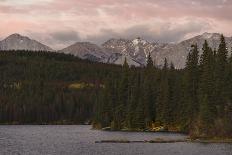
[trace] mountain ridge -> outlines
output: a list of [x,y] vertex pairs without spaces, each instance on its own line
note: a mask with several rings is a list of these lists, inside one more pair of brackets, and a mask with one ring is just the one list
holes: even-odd
[[[108,40],[100,45],[95,44],[90,42],[77,42],[63,49],[56,51],[62,53],[71,54],[81,58],[99,62],[116,64],[120,65],[123,64],[125,57],[127,60],[129,65],[140,66],[145,66],[148,54],[150,53],[152,58],[155,62],[157,66],[161,66],[165,58],[167,58],[168,62],[172,62],[176,68],[184,68],[187,56],[192,44],[197,44],[201,54],[202,45],[206,39],[208,42],[210,47],[214,48],[218,48],[220,41],[221,34],[217,33],[210,33],[206,32],[204,33],[193,37],[176,43],[160,43],[150,42],[143,39],[139,37],[132,39],[116,38],[112,38]],[[0,50],[18,50],[22,49],[36,51],[55,51],[48,46],[34,40],[16,33],[9,36],[0,42]],[[232,46],[232,37],[225,37],[226,42],[229,50]]]

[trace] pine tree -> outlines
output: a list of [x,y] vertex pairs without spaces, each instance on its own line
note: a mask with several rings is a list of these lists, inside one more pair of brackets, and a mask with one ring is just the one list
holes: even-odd
[[212,125],[213,119],[210,108],[210,105],[207,95],[205,95],[202,100],[201,102],[200,109],[200,114],[199,112],[200,120],[200,131],[203,137],[204,136],[209,135],[210,133],[210,131],[213,125],[213,123]]
[[[232,55],[230,55],[230,57],[228,59],[228,63],[226,69],[225,81],[226,83],[226,88],[224,93],[225,93],[227,99],[225,103],[226,104],[221,104],[224,106],[223,110],[221,105],[220,109],[222,113],[220,114],[219,112],[219,116],[222,117],[224,124],[223,123],[224,127],[223,125],[224,130],[224,134],[222,134],[222,136],[225,135],[231,137],[232,135],[231,130],[232,132],[232,77]],[[231,51],[232,53],[232,49],[231,47]]]
[[184,79],[184,103],[185,105],[183,109],[183,113],[184,115],[182,120],[185,121],[181,123],[183,123],[185,127],[183,128],[189,128],[193,123],[194,119],[196,119],[198,112],[199,108],[198,101],[198,95],[199,75],[199,65],[198,67],[199,59],[199,53],[197,45],[192,45],[192,48],[187,57]]
[[142,90],[143,88],[143,99],[145,114],[145,119],[146,127],[151,127],[151,124],[154,120],[155,122],[155,117],[156,105],[155,107],[156,101],[156,85],[155,81],[156,75],[155,77],[156,68],[152,65],[154,65],[151,57],[150,54],[148,56],[147,65],[145,69],[145,72],[143,85]]
[[126,127],[130,129],[136,128],[135,127],[136,120],[134,119],[136,115],[135,110],[138,104],[138,102],[140,99],[140,72],[135,72],[133,76],[134,78],[135,79],[131,80],[131,84],[129,96],[129,101],[127,102],[129,102],[127,106],[126,121],[125,120],[126,124]]
[[150,52],[147,58],[147,68],[153,68],[154,65]]
[[175,99],[177,99],[176,92],[174,92],[179,90],[176,90],[177,86],[176,85],[176,77],[175,68],[173,62],[172,64],[171,62],[168,76],[169,96],[169,103],[168,107],[169,111],[169,125],[174,124],[175,118],[175,111],[177,107],[177,102],[179,102]]
[[221,42],[220,42],[218,50],[216,54],[216,58],[215,73],[215,92],[216,90],[215,95],[217,95],[216,100],[216,104],[218,108],[218,115],[221,116],[225,113],[224,112],[223,110],[225,105],[226,99],[226,95],[227,83],[226,78],[225,78],[227,74],[227,70],[226,69],[228,65],[227,54],[228,56],[228,51],[226,45],[225,39],[223,35],[221,35]]
[[112,97],[113,93],[112,95],[113,88],[114,89],[112,84],[112,80],[107,79],[105,83],[105,88],[102,93],[103,97],[102,95],[102,99],[101,103],[102,105],[101,109],[102,107],[101,120],[101,126],[104,127],[110,126],[110,125],[112,118],[112,104],[113,100],[112,102],[113,96]]
[[218,50],[216,54],[217,56],[217,67],[220,67],[216,69],[218,69],[218,72],[224,73],[227,65],[227,60],[228,52],[227,47],[224,36],[222,35],[221,34],[221,38]]
[[138,104],[135,110],[134,122],[136,130],[137,129],[144,129],[145,127],[145,120],[144,109],[144,105],[140,99],[138,103]]
[[[231,79],[232,75],[232,54],[229,58],[228,62],[227,71],[227,77],[226,82],[227,80],[227,87],[228,85],[227,90],[228,94],[227,94],[231,103],[232,103],[232,77]],[[231,47],[231,51],[232,53],[232,49]]]
[[[200,75],[199,94],[199,99],[200,107],[203,107],[201,111],[200,109],[200,116],[207,116],[207,118],[214,118],[216,115],[216,108],[214,94],[213,90],[214,90],[214,66],[213,62],[214,62],[213,52],[211,48],[208,45],[207,41],[206,40],[203,46],[203,53],[201,57],[200,64],[200,69],[201,75]],[[204,126],[208,126],[209,127],[208,130],[210,130],[211,125],[215,124],[214,123],[213,121],[209,122],[210,121],[200,120],[201,121],[205,123]],[[200,119],[205,119],[204,117],[200,117]]]
[[157,120],[162,122],[166,125],[168,125],[170,122],[170,105],[169,107],[170,101],[170,95],[168,79],[168,65],[166,57],[164,61],[164,66],[163,66],[161,74],[161,78],[159,90],[157,102],[157,112],[156,110],[157,116]]
[[[213,82],[214,84],[214,61],[213,52],[211,48],[208,45],[207,41],[206,40],[203,46],[203,54],[201,55],[200,64],[200,72],[201,76],[200,87],[201,85],[200,89],[201,93],[207,94],[208,96],[212,97],[212,91],[214,87]],[[210,98],[209,100],[211,100]]]
[[126,119],[125,121],[126,115],[126,110],[128,106],[129,100],[129,75],[130,69],[126,59],[125,57],[124,63],[122,67],[122,75],[120,83],[118,89],[118,101],[114,116],[114,122],[116,129],[119,129],[124,128],[122,127],[126,125]]

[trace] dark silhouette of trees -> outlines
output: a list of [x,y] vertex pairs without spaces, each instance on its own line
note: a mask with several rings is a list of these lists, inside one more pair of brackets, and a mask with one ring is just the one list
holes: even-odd
[[218,49],[212,50],[206,41],[204,42],[201,55],[199,55],[199,50],[197,45],[192,45],[191,49],[187,57],[185,69],[176,69],[174,65],[166,60],[165,58],[163,68],[158,68],[152,59],[150,53],[147,57],[147,65],[143,67],[128,66],[126,58],[122,66],[99,63],[79,59],[75,56],[52,52],[6,51],[0,51],[0,123],[3,124],[68,124],[82,124],[86,122],[92,122],[94,128],[103,128],[108,127],[112,130],[156,130],[157,127],[169,131],[181,131],[190,133],[193,136],[232,136],[232,56],[228,56],[228,51],[224,37],[221,35],[221,41]]

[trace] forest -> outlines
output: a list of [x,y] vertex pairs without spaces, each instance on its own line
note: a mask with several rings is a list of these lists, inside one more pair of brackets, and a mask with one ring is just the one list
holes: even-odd
[[224,37],[221,35],[221,41],[218,49],[211,49],[206,40],[203,46],[201,55],[197,45],[192,45],[186,61],[186,65],[184,69],[176,69],[174,65],[165,59],[163,67],[158,67],[149,55],[147,59],[147,65],[143,67],[128,66],[126,59],[122,66],[93,62],[86,60],[82,60],[74,56],[55,52],[9,51],[0,51],[0,124],[87,124],[91,123],[93,127],[99,129],[110,128],[110,130],[149,131],[159,131],[182,132],[188,133],[193,137],[232,137],[232,59],[227,48]]
[[59,53],[51,52],[11,51],[1,51],[0,54],[0,124],[79,124],[90,123],[90,121],[93,116],[93,106],[96,97],[99,93],[99,89],[102,89],[103,85],[103,81],[111,72],[120,70],[120,67],[113,65],[107,65],[99,63],[94,63],[86,60],[82,60],[73,56]]
[[105,87],[97,98],[97,103],[94,104],[94,115],[93,126],[96,128],[110,128],[111,130],[142,131],[158,131],[181,132],[187,133],[192,137],[232,137],[232,55],[230,57],[223,34],[218,49],[211,49],[206,41],[204,42],[201,56],[197,45],[192,45],[186,61],[186,65],[184,69],[176,69],[172,63],[168,64],[166,58],[162,68],[157,68],[149,54],[147,61],[147,66],[143,68],[137,68],[129,67],[125,59],[120,78],[113,73],[111,73],[105,83]]

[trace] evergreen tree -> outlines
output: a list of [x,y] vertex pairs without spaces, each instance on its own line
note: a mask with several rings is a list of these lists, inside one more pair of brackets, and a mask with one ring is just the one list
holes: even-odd
[[211,129],[213,125],[212,124],[213,119],[210,109],[210,105],[207,95],[205,95],[202,100],[201,102],[200,109],[200,131],[202,135],[203,136],[208,135],[210,133],[210,129]]
[[125,121],[126,114],[126,110],[128,106],[129,100],[129,70],[129,66],[125,57],[124,63],[122,69],[122,76],[118,90],[118,101],[115,112],[114,117],[114,124],[117,124],[113,126],[117,127],[114,129],[119,129],[123,128],[124,125],[126,125],[126,119]]
[[198,101],[198,94],[199,74],[199,64],[198,66],[199,60],[199,53],[197,45],[192,45],[192,48],[187,57],[184,79],[184,103],[185,105],[183,109],[183,119],[181,119],[185,122],[182,122],[184,126],[182,127],[187,128],[194,124],[193,123],[194,119],[196,119],[198,112],[199,108]]
[[154,65],[150,52],[147,58],[147,68],[153,68]]
[[173,63],[171,63],[170,66],[168,77],[168,83],[169,89],[168,87],[169,91],[169,103],[168,107],[169,111],[169,116],[168,121],[169,119],[169,124],[174,124],[175,118],[176,120],[175,116],[175,112],[177,105],[177,95],[175,91],[179,91],[175,89],[177,88],[176,84],[176,77],[175,68]]
[[[209,118],[214,118],[216,115],[216,109],[214,92],[213,91],[215,87],[214,84],[214,66],[213,62],[214,62],[213,52],[211,48],[208,45],[207,41],[206,40],[203,46],[203,53],[201,57],[200,70],[201,74],[200,76],[199,95],[199,99],[200,107],[203,107],[201,111],[200,110],[200,115],[204,116],[206,115],[208,119]],[[203,120],[199,120],[205,123],[207,123],[203,125],[206,126],[210,127],[214,122],[211,121],[211,122]],[[200,117],[200,119],[204,119],[204,117]],[[204,113],[205,111],[206,113],[205,115]],[[211,129],[209,128],[208,128],[209,130]]]
[[227,74],[227,70],[226,69],[228,65],[227,57],[228,53],[224,36],[222,34],[221,37],[221,42],[220,42],[218,50],[216,54],[215,74],[215,96],[216,94],[215,101],[218,108],[218,115],[223,115],[224,112],[223,111],[225,106],[226,100],[226,95],[227,83],[226,78],[225,78]]
[[151,127],[151,124],[154,120],[155,122],[155,117],[156,105],[155,107],[156,101],[156,85],[155,81],[156,79],[155,74],[156,70],[154,66],[152,65],[154,65],[152,60],[150,54],[148,56],[147,65],[145,69],[145,73],[143,87],[143,99],[145,114],[145,121],[146,127]]
[[144,129],[145,127],[145,122],[144,118],[145,120],[144,109],[144,105],[140,99],[138,103],[138,104],[135,110],[135,114],[134,119],[135,117],[134,121],[135,127],[137,129]]
[[168,125],[170,122],[170,105],[169,107],[170,101],[170,95],[168,79],[168,65],[167,60],[165,57],[164,64],[161,75],[161,80],[160,84],[158,97],[157,102],[157,109],[156,113],[158,114],[157,116],[157,120],[162,122],[166,125]]

